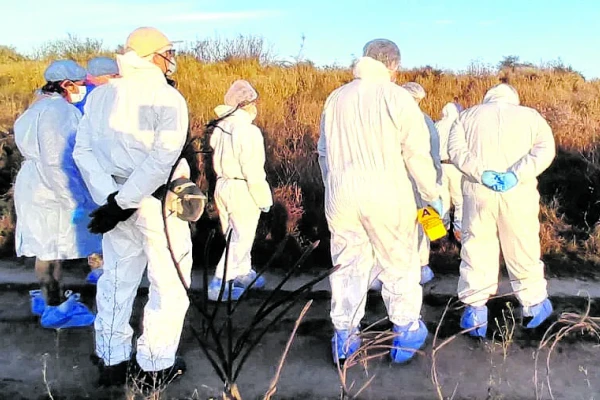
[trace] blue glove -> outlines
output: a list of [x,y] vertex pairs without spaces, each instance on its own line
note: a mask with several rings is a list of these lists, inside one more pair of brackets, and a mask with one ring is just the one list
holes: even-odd
[[515,187],[518,183],[518,179],[516,175],[512,172],[504,173],[498,175],[499,184],[493,189],[499,192],[505,192]]
[[79,224],[84,222],[88,220],[89,216],[88,218],[89,211],[87,211],[83,208],[81,207],[77,207],[73,212],[71,222],[74,224]]
[[498,185],[499,181],[499,175],[501,175],[496,172],[492,171],[484,171],[481,178],[483,185],[491,189],[495,190],[496,185]]
[[429,204],[439,215],[441,218],[443,215],[443,203],[441,198],[439,198],[435,200],[429,203]]

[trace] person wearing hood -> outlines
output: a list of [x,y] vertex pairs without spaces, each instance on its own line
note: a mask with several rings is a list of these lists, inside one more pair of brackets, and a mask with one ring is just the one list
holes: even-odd
[[[452,222],[454,236],[459,243],[462,237],[461,233],[462,207],[463,202],[462,193],[462,173],[451,163],[448,151],[448,141],[451,127],[458,117],[460,112],[456,102],[450,102],[445,105],[442,110],[442,119],[436,122],[435,126],[439,135],[440,147],[439,157],[441,161],[442,173],[442,187],[441,191],[443,202],[443,206],[445,213],[442,217],[447,230],[449,230]],[[451,221],[451,215],[450,210],[454,207],[453,221]]]
[[[100,360],[100,385],[111,385],[125,382],[129,365],[140,371],[141,379],[156,379],[168,381],[185,373],[185,363],[176,354],[189,301],[169,249],[169,241],[181,275],[189,287],[192,263],[190,226],[174,212],[163,219],[162,204],[153,194],[166,183],[172,168],[179,158],[187,137],[188,111],[186,101],[178,91],[167,83],[166,77],[174,73],[176,65],[173,45],[163,33],[154,28],[142,27],[132,32],[127,39],[124,54],[116,56],[121,77],[96,88],[87,99],[84,116],[78,128],[74,157],[95,202],[102,205],[92,213],[91,232],[103,234],[104,274],[98,279],[96,300],[98,312],[95,327],[95,351]],[[148,301],[144,309],[143,333],[137,340],[136,360],[131,360],[133,332],[129,322],[138,287],[146,269],[150,284]],[[189,166],[182,160],[173,178],[189,177]],[[169,240],[165,232],[165,220]]]
[[[96,57],[89,61],[87,67],[87,76],[85,82],[85,93],[82,100],[74,104],[77,109],[83,114],[85,105],[88,97],[93,89],[108,82],[111,79],[118,77],[119,73],[117,64],[115,60],[107,57]],[[92,235],[88,241],[89,245],[94,247],[95,251],[87,256],[88,262],[91,270],[86,277],[86,282],[95,285],[103,272],[102,265],[101,235]],[[89,213],[99,206],[94,202],[90,195],[72,158],[70,159],[73,166],[72,170],[77,173],[70,177],[73,183],[72,185],[81,195],[87,199],[85,205],[78,208],[79,217],[82,221],[88,218]],[[69,151],[72,153],[75,143],[75,135],[69,142]]]
[[87,69],[87,74],[85,82],[85,90],[84,97],[78,102],[74,104],[80,111],[83,115],[87,98],[93,90],[97,87],[107,83],[111,79],[117,78],[119,75],[119,71],[117,63],[114,59],[106,57],[95,57],[88,62]]
[[463,111],[451,128],[448,151],[451,161],[463,174],[463,204],[461,265],[458,292],[459,298],[466,306],[460,322],[462,329],[471,329],[470,336],[485,337],[488,323],[487,300],[497,292],[499,271],[499,254],[501,249],[515,294],[522,306],[524,326],[529,329],[537,327],[550,316],[553,310],[547,291],[547,282],[544,275],[544,265],[541,260],[539,210],[540,197],[537,187],[537,177],[550,166],[555,156],[556,150],[552,130],[546,121],[536,110],[520,105],[518,92],[509,84],[500,84],[487,91],[482,104]]
[[335,331],[332,341],[333,363],[342,363],[360,347],[359,325],[365,313],[366,296],[369,288],[372,268],[381,268],[382,294],[395,335],[391,356],[393,362],[402,363],[412,358],[417,350],[423,346],[428,332],[420,317],[422,298],[419,258],[417,248],[417,208],[411,182],[412,177],[422,199],[441,211],[441,203],[436,182],[436,172],[431,158],[428,130],[421,111],[408,92],[393,82],[400,63],[400,52],[396,44],[386,39],[377,39],[365,44],[362,57],[357,61],[353,71],[355,79],[332,93],[326,101],[321,119],[321,130],[318,145],[319,162],[325,188],[325,212],[331,235],[331,253],[333,264],[341,266],[329,277],[332,289],[331,316]]
[[62,261],[87,257],[94,249],[90,249],[90,235],[83,220],[77,217],[77,210],[89,200],[74,187],[72,177],[80,175],[72,163],[72,153],[68,144],[73,140],[82,114],[71,104],[79,100],[84,90],[85,70],[72,60],[60,60],[50,64],[44,73],[45,84],[37,94],[37,99],[16,121],[14,127],[15,142],[24,159],[16,178],[14,189],[14,199],[16,214],[16,226],[15,239],[17,256],[35,257],[35,270],[42,289],[30,292],[33,313],[41,317],[41,326],[48,328],[63,328],[92,325],[94,317],[86,307],[77,301],[78,295],[70,296],[65,300],[60,286]]
[[257,290],[265,286],[265,280],[252,268],[251,252],[261,212],[268,212],[273,203],[270,187],[266,179],[264,139],[260,129],[252,123],[257,115],[256,101],[259,99],[256,91],[246,80],[237,80],[231,86],[224,97],[224,104],[216,107],[215,112],[220,120],[210,139],[210,145],[213,150],[213,165],[217,180],[215,191],[215,199],[223,232],[226,237],[231,233],[229,250],[224,252],[217,266],[215,276],[210,283],[208,290],[208,298],[213,301],[218,301],[222,286],[221,300],[226,301],[230,298],[235,301],[251,286]]
[[[431,156],[433,164],[436,170],[438,186],[442,184],[442,168],[440,158],[440,138],[434,123],[430,116],[423,112],[423,114],[428,130],[428,138],[430,142]],[[430,251],[430,242],[421,225],[419,224],[418,241],[419,255],[421,266],[421,284],[423,285],[429,282],[434,278],[434,274],[429,265]],[[416,82],[409,82],[402,85],[411,95],[417,104],[420,104],[422,100],[426,97],[426,93],[423,87]],[[417,188],[413,185],[418,208],[422,208],[427,206],[427,202],[420,198]]]

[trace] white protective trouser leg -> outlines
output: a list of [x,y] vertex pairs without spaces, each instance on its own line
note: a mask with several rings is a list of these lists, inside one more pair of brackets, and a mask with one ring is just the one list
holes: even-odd
[[422,289],[419,283],[421,278],[417,244],[416,206],[413,198],[388,192],[385,196],[381,196],[377,188],[392,188],[396,184],[385,181],[379,182],[375,179],[361,179],[350,176],[345,179],[330,177],[325,202],[326,215],[331,233],[331,251],[333,264],[342,267],[330,276],[332,291],[331,318],[336,330],[348,330],[358,326],[365,314],[366,296],[374,267],[381,271],[378,277],[383,283],[382,296],[387,308],[390,321],[397,325],[403,326],[419,320],[422,302]]
[[454,206],[454,212],[453,225],[455,231],[461,231],[461,225],[463,210],[462,181],[462,173],[453,164],[442,164],[442,169],[443,173],[442,178],[442,186],[441,193],[443,202],[444,214],[443,219],[446,229],[449,229],[451,221],[451,207]]
[[[232,229],[232,234],[229,249],[229,258],[227,264],[227,275],[226,280],[231,280],[249,273],[252,267],[251,258],[251,253],[261,212],[249,192],[246,182],[241,180],[219,179],[216,186],[215,198],[223,233],[227,237],[228,231]],[[216,268],[216,277],[223,279],[225,264],[225,250]]]
[[460,277],[458,287],[459,298],[465,303],[474,306],[484,306],[489,297],[496,294],[498,285],[500,244],[503,252],[513,289],[522,305],[527,306],[538,304],[547,298],[546,283],[544,276],[544,266],[540,259],[539,218],[539,195],[535,187],[518,187],[503,194],[498,194],[482,186],[476,187],[471,183],[467,183],[465,187],[463,223],[463,243],[461,255]]
[[500,197],[500,210],[498,224],[500,242],[504,258],[513,290],[522,305],[526,307],[536,305],[542,302],[548,297],[547,290],[547,283],[544,272],[544,264],[541,260],[540,229],[539,216],[540,209],[539,205],[540,197],[536,189],[532,190],[528,187],[522,188],[517,187],[515,192],[509,191]]
[[[96,352],[106,365],[115,365],[131,357],[133,331],[129,323],[134,300],[145,269],[147,265],[150,284],[148,301],[144,309],[143,324],[143,333],[137,342],[137,361],[144,371],[156,371],[171,367],[174,362],[189,301],[171,258],[167,245],[160,201],[152,197],[147,197],[142,202],[139,209],[129,220],[119,223],[114,229],[103,236],[104,273],[98,281],[96,299],[98,311],[95,323],[96,337]],[[190,230],[187,222],[180,219],[174,214],[167,218],[167,225],[174,252],[179,261],[181,271],[189,286],[192,264],[192,247]]]

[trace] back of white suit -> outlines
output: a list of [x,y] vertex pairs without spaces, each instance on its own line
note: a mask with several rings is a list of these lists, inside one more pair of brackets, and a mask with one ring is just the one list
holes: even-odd
[[[539,194],[537,190],[537,178],[551,163],[555,155],[555,145],[551,129],[542,116],[531,108],[520,106],[517,93],[509,85],[498,85],[486,94],[483,104],[464,111],[452,128],[449,141],[449,152],[452,162],[464,173],[463,188],[464,201],[463,212],[463,240],[461,274],[459,285],[459,295],[465,303],[475,306],[483,305],[489,296],[496,293],[500,245],[518,298],[525,307],[540,303],[547,297],[546,284],[540,259],[539,224]],[[518,184],[507,192],[498,193],[481,184],[482,173],[487,170],[501,172],[514,172],[518,179]]]
[[390,75],[384,65],[367,57],[359,60],[353,74],[357,79],[333,92],[326,103],[322,117],[318,149],[325,183],[325,211],[332,237],[331,248],[333,264],[343,267],[331,276],[332,292],[332,320],[337,331],[355,328],[364,314],[364,299],[369,283],[369,275],[374,264],[381,268],[382,293],[391,321],[400,326],[418,320],[421,304],[420,270],[417,248],[416,204],[409,175],[413,178],[422,198],[426,201],[437,199],[436,174],[430,154],[429,134],[421,111],[408,92],[390,81]]

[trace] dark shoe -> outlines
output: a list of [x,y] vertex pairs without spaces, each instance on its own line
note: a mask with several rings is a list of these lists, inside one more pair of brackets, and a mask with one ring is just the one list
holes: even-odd
[[176,357],[175,361],[172,367],[157,371],[145,371],[136,363],[136,370],[132,377],[134,385],[145,391],[150,391],[163,388],[182,376],[186,371],[187,367],[185,361],[180,357]]
[[42,294],[45,299],[48,306],[57,306],[63,302],[63,299],[61,295],[61,291],[59,283],[55,280],[50,280],[52,281],[46,282],[41,284],[41,288]]
[[101,359],[97,361],[97,365],[99,370],[99,377],[98,384],[101,386],[108,387],[112,386],[123,385],[126,383],[129,371],[129,367],[130,361],[128,360],[122,362],[118,364],[111,366],[106,366]]

